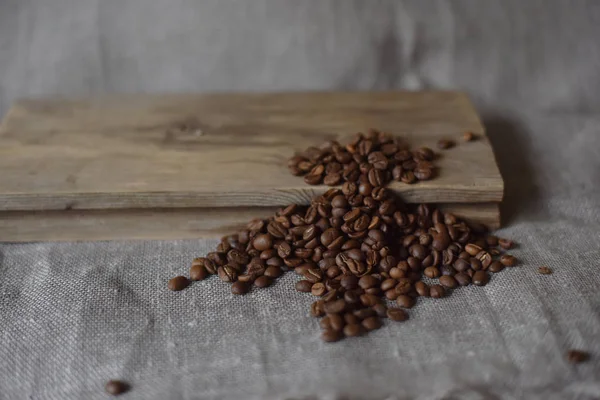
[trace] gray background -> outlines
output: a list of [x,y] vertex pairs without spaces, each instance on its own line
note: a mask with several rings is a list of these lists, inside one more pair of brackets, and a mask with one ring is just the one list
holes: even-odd
[[[64,95],[75,96],[117,92],[460,88],[469,92],[484,117],[506,183],[505,226],[499,233],[521,243],[515,252],[523,266],[496,274],[488,287],[461,289],[445,300],[421,300],[406,324],[391,324],[369,336],[326,346],[319,341],[317,322],[307,315],[311,298],[293,291],[294,276],[287,276],[270,289],[235,298],[217,279],[207,280],[180,294],[164,290],[168,277],[185,272],[191,258],[204,254],[216,242],[194,241],[0,245],[0,399],[103,399],[103,381],[118,376],[131,382],[135,388],[123,399],[287,398],[322,399],[600,399],[600,112],[600,1],[533,0],[493,1],[177,0],[0,0],[0,115],[19,97]],[[572,346],[592,352],[592,361],[574,368],[563,361],[563,353]],[[541,276],[535,271],[544,264],[556,270],[553,276]]]

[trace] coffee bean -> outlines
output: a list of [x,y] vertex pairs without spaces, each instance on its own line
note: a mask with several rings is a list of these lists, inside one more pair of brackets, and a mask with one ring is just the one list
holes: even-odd
[[270,286],[271,282],[271,279],[268,277],[264,275],[262,276],[260,276],[254,280],[254,284],[256,287],[263,288]]
[[471,277],[465,273],[462,272],[455,275],[454,278],[456,282],[459,286],[468,286],[471,282]]
[[467,142],[469,142],[473,140],[474,138],[474,134],[472,132],[468,131],[467,131],[463,133],[463,140]]
[[428,297],[430,296],[430,289],[428,285],[421,281],[417,281],[414,285],[415,290],[419,296]]
[[236,268],[232,265],[228,264],[226,265],[217,269],[218,277],[224,282],[233,282],[237,280],[238,272],[237,274]]
[[501,255],[500,262],[504,265],[510,267],[512,267],[516,265],[517,264],[517,260],[514,256],[506,254],[502,256]]
[[396,300],[397,304],[401,307],[406,308],[411,308],[414,306],[415,302],[413,298],[407,295],[399,295]]
[[548,275],[553,273],[552,269],[546,266],[542,266],[538,268],[538,272],[541,274]]
[[343,332],[345,336],[350,337],[354,337],[362,335],[364,332],[363,326],[358,323],[352,323],[354,324],[349,324],[344,327]]
[[327,329],[329,330],[324,330],[321,335],[322,340],[326,342],[336,342],[342,339],[342,333],[338,331],[331,329]]
[[345,288],[346,290],[350,290],[354,289],[358,287],[359,278],[353,275],[345,275],[341,278],[340,282],[341,286]]
[[448,276],[454,276],[457,272],[452,266],[448,265],[443,265],[440,267],[440,271],[441,275]]
[[382,318],[386,318],[387,316],[387,308],[384,304],[380,303],[376,304],[372,307],[372,308],[378,316]]
[[365,275],[359,279],[358,284],[362,289],[367,289],[372,288],[380,284],[379,280],[378,280],[374,277],[371,275]]
[[379,317],[375,316],[364,319],[362,322],[362,326],[368,331],[372,331],[378,329],[382,326],[382,323]]
[[190,273],[189,273],[191,281],[198,281],[202,280],[206,278],[208,274],[204,266],[205,265],[201,265],[198,264],[194,265],[190,268]]
[[327,290],[324,283],[320,282],[316,283],[314,283],[311,288],[311,291],[312,295],[317,296],[323,296],[326,292]]
[[473,284],[479,286],[485,286],[489,281],[489,275],[487,272],[483,271],[478,271],[473,275],[472,282]]
[[118,380],[109,380],[105,385],[105,391],[109,394],[115,396],[119,395],[128,391],[130,388],[128,384],[122,381]]
[[493,261],[490,265],[488,269],[488,271],[495,273],[502,271],[505,267],[500,261]]
[[388,272],[391,278],[396,279],[400,279],[405,277],[406,275],[406,271],[397,267],[392,267],[394,268],[391,268],[389,272]]
[[353,305],[356,304],[360,303],[360,294],[354,291],[350,290],[349,290],[345,292],[343,297],[347,304]]
[[440,276],[440,272],[438,268],[434,267],[429,267],[424,270],[424,275],[429,278],[432,279],[438,278]]
[[458,284],[454,277],[450,276],[441,276],[439,280],[440,284],[446,288],[452,289],[457,288]]
[[438,148],[443,149],[448,149],[454,146],[455,145],[454,141],[453,141],[449,139],[440,139],[437,143]]
[[384,294],[387,300],[396,300],[399,295],[396,291],[395,288],[394,288],[387,290]]
[[406,278],[402,278],[398,280],[398,284],[396,285],[395,289],[398,295],[407,294],[413,289],[412,283],[410,279]]
[[190,282],[187,277],[182,276],[178,276],[173,278],[168,281],[168,289],[174,291],[180,291],[186,288],[190,283]]
[[566,358],[569,363],[574,364],[578,364],[587,361],[589,358],[589,353],[580,350],[570,349],[566,354]]
[[465,260],[461,258],[458,258],[454,263],[454,267],[457,271],[462,272],[466,271],[466,270],[470,269],[470,263]]
[[395,288],[396,284],[397,286],[398,281],[395,279],[390,278],[385,280],[381,283],[380,288],[382,291],[386,292],[391,289]]
[[303,292],[307,293],[311,292],[312,287],[312,283],[310,281],[306,280],[301,280],[297,282],[296,281],[295,288],[298,292]]
[[237,295],[242,295],[247,293],[249,288],[248,287],[248,286],[245,282],[237,281],[232,284],[231,289],[231,293]]
[[371,307],[375,305],[379,302],[379,300],[376,295],[368,294],[364,294],[360,296],[360,300],[362,304],[366,307]]
[[270,266],[265,269],[264,274],[267,277],[274,279],[274,278],[278,278],[282,273],[281,268],[274,266]]
[[499,238],[498,241],[499,246],[504,249],[507,250],[513,248],[514,244],[514,242],[508,239]]
[[345,324],[345,320],[344,319],[341,315],[337,314],[329,314],[327,315],[329,318],[329,322],[331,329],[338,331],[342,331]]
[[336,313],[341,313],[345,310],[346,306],[346,302],[342,299],[338,299],[325,303],[324,308],[325,312],[329,314]]
[[311,315],[314,317],[320,317],[324,315],[325,315],[324,306],[324,302],[323,300],[319,300],[314,302],[311,304]]
[[435,284],[437,285],[432,285],[430,288],[430,296],[433,298],[441,298],[445,296],[445,291],[443,286],[439,285]]
[[271,235],[267,234],[259,234],[254,238],[253,243],[254,248],[260,251],[266,250],[271,248],[273,244],[273,241]]
[[465,247],[465,251],[471,256],[476,256],[479,252],[483,250],[480,246],[477,245],[472,243],[468,243]]
[[364,308],[353,311],[354,315],[361,320],[377,315],[375,311],[371,308]]

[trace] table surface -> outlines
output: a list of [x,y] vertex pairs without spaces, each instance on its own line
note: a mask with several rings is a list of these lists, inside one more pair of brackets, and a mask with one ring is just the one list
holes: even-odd
[[[468,91],[480,109],[505,182],[504,227],[499,233],[520,243],[514,253],[522,265],[495,275],[488,286],[460,289],[444,300],[425,299],[410,311],[409,322],[390,324],[371,335],[331,345],[319,341],[317,322],[307,315],[312,296],[294,292],[292,274],[270,288],[235,299],[218,279],[209,279],[177,294],[165,290],[166,279],[186,271],[190,258],[206,253],[214,241],[166,241],[41,244],[0,244],[0,399],[104,399],[103,382],[117,377],[130,381],[134,389],[123,399],[364,399],[598,399],[600,395],[600,227],[600,81],[597,42],[600,13],[597,2],[519,2],[414,2],[310,1],[186,1],[0,0],[0,110],[5,111],[17,97],[64,94],[72,96],[110,92],[145,92],[229,90],[459,88]],[[565,362],[564,353],[572,347],[591,352],[591,361],[574,367]],[[540,265],[552,267],[553,275],[537,274]]]

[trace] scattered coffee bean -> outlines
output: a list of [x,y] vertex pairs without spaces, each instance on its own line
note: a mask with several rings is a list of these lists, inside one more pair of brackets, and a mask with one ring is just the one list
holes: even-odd
[[462,272],[455,275],[454,278],[456,282],[459,286],[468,286],[471,282],[471,277],[467,274]]
[[485,286],[489,281],[489,275],[487,272],[483,271],[476,271],[472,278],[472,282],[474,285],[481,286]]
[[307,293],[311,292],[312,286],[313,285],[310,281],[306,280],[301,280],[297,282],[296,281],[295,288],[298,292],[303,292]]
[[248,286],[245,282],[239,281],[237,281],[232,284],[231,289],[231,293],[237,295],[242,295],[247,293],[248,291]]
[[506,254],[501,256],[500,261],[503,265],[510,267],[512,267],[516,265],[517,264],[517,260],[514,256]]
[[490,272],[497,273],[502,271],[505,267],[501,262],[496,260],[491,263],[488,269]]
[[589,353],[580,350],[570,349],[566,354],[566,358],[569,363],[574,364],[578,364],[587,361],[589,358]]
[[454,146],[455,145],[454,141],[453,141],[449,139],[440,139],[437,143],[438,148],[441,149],[448,149]]
[[312,285],[311,290],[312,295],[317,296],[323,296],[326,292],[327,290],[325,284],[321,282],[317,282]]
[[375,316],[364,319],[362,322],[362,326],[368,331],[370,331],[378,329],[382,326],[382,323],[379,317]]
[[507,250],[508,250],[514,247],[514,243],[512,240],[501,238],[499,238],[498,241],[499,246],[504,249]]
[[384,304],[380,303],[376,304],[371,308],[376,312],[376,313],[379,317],[384,318],[387,316],[387,308]]
[[430,296],[433,298],[441,298],[445,296],[445,291],[443,286],[439,285],[435,284],[437,285],[432,285],[430,288]]
[[342,332],[331,329],[328,329],[323,331],[321,336],[324,342],[336,342],[342,339]]
[[180,291],[186,288],[190,283],[190,282],[187,277],[182,276],[178,276],[169,280],[168,285],[168,289],[174,291]]
[[190,273],[189,273],[191,281],[198,281],[202,280],[206,278],[208,274],[204,266],[205,265],[201,265],[195,264],[197,265],[193,265],[190,269]]
[[258,287],[259,288],[264,288],[270,286],[271,282],[271,279],[268,277],[264,275],[260,276],[254,280],[254,286]]
[[452,289],[457,288],[458,284],[455,278],[451,276],[446,275],[439,278],[439,280],[440,284],[446,288]]
[[392,308],[388,309],[387,314],[388,318],[394,321],[404,321],[408,319],[408,315],[404,310],[396,308]]
[[352,323],[354,324],[349,324],[344,327],[343,332],[345,336],[350,337],[354,337],[359,336],[363,334],[364,330],[361,324],[357,323]]
[[122,394],[128,391],[130,388],[128,384],[122,381],[118,380],[109,380],[105,385],[105,391],[109,394],[115,396]]
[[414,306],[415,302],[413,298],[407,295],[399,295],[396,300],[398,306],[405,308],[411,308]]
[[538,268],[538,272],[541,274],[548,275],[553,273],[552,269],[546,266],[541,266]]

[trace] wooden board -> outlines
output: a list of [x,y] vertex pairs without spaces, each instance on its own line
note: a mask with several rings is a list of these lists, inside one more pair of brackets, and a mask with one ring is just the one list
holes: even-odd
[[[408,202],[479,203],[500,202],[503,191],[503,183],[483,127],[466,95],[455,92],[367,92],[358,93],[216,94],[207,95],[115,96],[85,100],[28,100],[19,102],[10,110],[0,130],[0,211],[225,207],[268,207],[292,203],[306,203],[326,187],[308,187],[301,178],[291,176],[285,167],[286,161],[294,152],[330,139],[345,140],[344,136],[373,127],[406,137],[412,146],[433,145],[442,137],[459,139],[457,147],[444,152],[438,163],[439,175],[436,179],[414,185],[395,183],[391,186]],[[468,143],[460,142],[461,133],[468,130],[476,133],[481,139]]]
[[[0,241],[9,242],[57,241],[82,241],[132,239],[175,239],[218,238],[226,234],[230,234],[240,229],[249,221],[255,218],[265,218],[274,214],[278,207],[223,207],[217,208],[164,209],[156,210],[151,209],[123,210],[114,209],[106,210],[37,211],[31,212],[20,211],[0,212]],[[491,228],[497,228],[499,224],[498,205],[493,203],[463,204],[455,203],[437,205],[441,209],[465,218],[486,224]]]

